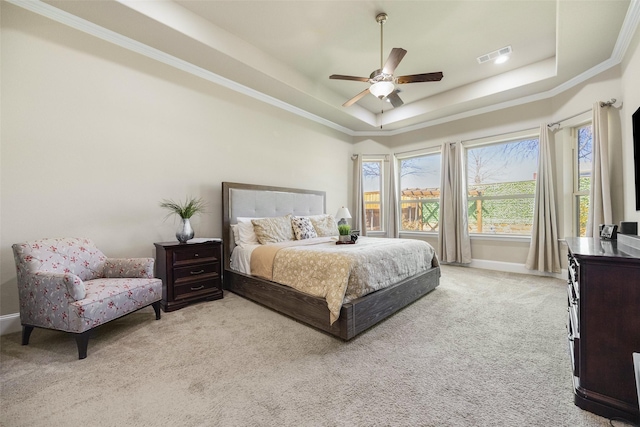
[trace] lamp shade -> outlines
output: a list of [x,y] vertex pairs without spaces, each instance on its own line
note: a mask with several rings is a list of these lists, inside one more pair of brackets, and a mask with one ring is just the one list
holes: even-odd
[[381,81],[377,82],[370,86],[369,91],[375,96],[381,99],[392,93],[395,87],[393,83],[388,81]]
[[336,218],[340,219],[345,218],[349,219],[352,218],[348,209],[343,206],[344,207],[339,208],[335,216]]

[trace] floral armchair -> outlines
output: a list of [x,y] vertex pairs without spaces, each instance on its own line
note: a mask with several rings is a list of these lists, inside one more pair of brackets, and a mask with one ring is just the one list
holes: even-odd
[[86,358],[89,334],[95,327],[152,304],[157,319],[161,319],[160,302],[162,294],[162,280],[154,278],[154,258],[108,259],[89,239],[75,238],[55,238],[16,244],[12,246],[16,265],[20,304],[20,316],[22,327],[22,344],[27,345],[34,327],[53,329],[74,333],[80,359]]

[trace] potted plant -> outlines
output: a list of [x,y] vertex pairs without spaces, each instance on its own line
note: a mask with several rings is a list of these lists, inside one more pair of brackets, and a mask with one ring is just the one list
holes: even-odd
[[339,235],[340,233],[339,240],[340,242],[344,242],[351,241],[351,229],[350,225],[346,224],[339,224],[338,227]]
[[160,207],[167,209],[171,212],[167,216],[174,214],[178,215],[181,219],[181,224],[176,233],[176,237],[180,243],[185,243],[194,237],[194,232],[190,223],[190,218],[194,215],[205,211],[206,204],[201,198],[187,197],[183,203],[172,201],[174,200],[165,199],[160,203]]

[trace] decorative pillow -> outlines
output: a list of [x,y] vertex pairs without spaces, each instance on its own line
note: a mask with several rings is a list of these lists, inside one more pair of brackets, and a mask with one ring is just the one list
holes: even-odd
[[247,245],[255,245],[260,244],[254,230],[254,227],[251,221],[254,219],[262,219],[260,218],[255,218],[237,217],[238,225],[237,227],[239,239],[239,243],[236,243],[240,246]]
[[316,231],[318,237],[323,237],[338,236],[339,234],[337,223],[332,215],[326,214],[328,215],[319,215],[310,217],[310,220],[314,227]]
[[291,240],[294,240],[294,236],[291,223],[291,214],[283,217],[276,217],[259,219],[255,219],[251,221],[253,225],[254,231],[260,244],[265,244],[274,243]]
[[315,229],[309,218],[305,217],[292,217],[291,223],[296,239],[300,240],[318,237]]
[[238,224],[233,224],[230,226],[231,228],[235,244],[236,245],[240,245],[240,237],[239,235]]

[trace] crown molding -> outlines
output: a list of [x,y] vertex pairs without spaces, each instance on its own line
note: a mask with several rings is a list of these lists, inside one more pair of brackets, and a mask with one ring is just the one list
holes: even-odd
[[438,125],[533,102],[554,97],[621,63],[640,22],[640,0],[631,0],[622,27],[610,58],[573,78],[547,91],[524,97],[428,121],[394,130],[355,131],[243,85],[144,44],[61,10],[39,0],[4,0],[10,3],[129,50],[242,94],[353,137],[374,136],[393,136],[427,128]]

